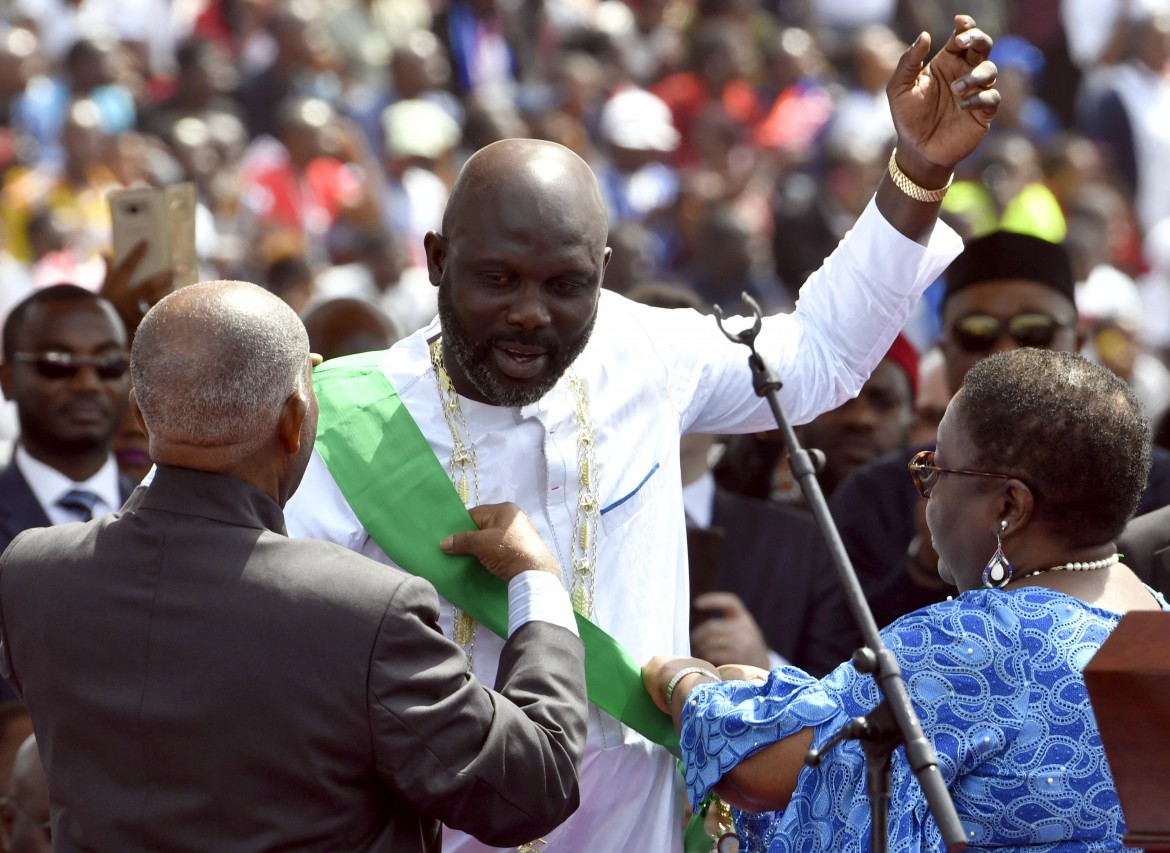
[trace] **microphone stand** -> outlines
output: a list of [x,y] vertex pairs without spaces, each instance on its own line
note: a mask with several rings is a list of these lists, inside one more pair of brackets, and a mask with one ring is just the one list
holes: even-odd
[[871,802],[871,848],[874,853],[885,853],[888,845],[888,818],[891,790],[891,755],[899,744],[904,744],[907,759],[920,785],[949,852],[962,851],[968,846],[952,800],[940,774],[935,750],[926,738],[910,702],[903,675],[894,654],[885,647],[860,584],[831,515],[815,473],[824,460],[822,451],[802,448],[783,411],[779,398],[782,381],[755,350],[755,340],[762,326],[760,305],[746,292],[742,296],[754,311],[754,325],[735,334],[723,326],[723,314],[718,305],[714,308],[719,329],[730,341],[747,346],[755,393],[767,399],[788,450],[790,466],[799,483],[829,549],[835,569],[846,591],[848,605],[867,645],[854,653],[852,660],[859,672],[872,673],[884,699],[866,716],[852,719],[819,750],[811,749],[805,759],[807,765],[817,767],[826,752],[842,740],[859,739],[867,762],[867,789]]

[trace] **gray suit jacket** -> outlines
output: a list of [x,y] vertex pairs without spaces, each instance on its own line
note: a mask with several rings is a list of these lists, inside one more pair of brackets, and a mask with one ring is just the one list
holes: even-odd
[[552,829],[575,810],[586,723],[582,645],[571,632],[544,622],[529,622],[506,643],[494,694],[469,675],[462,651],[437,628],[438,598],[430,584],[327,543],[286,538],[280,507],[267,496],[239,479],[161,466],[151,487],[138,489],[121,513],[90,522],[29,531],[19,536],[0,560],[0,668],[30,709],[51,792],[54,850],[60,851],[438,851],[440,820],[498,846],[515,846]]
[[1130,521],[1117,543],[1118,551],[1123,554],[1123,562],[1132,569],[1144,582],[1170,597],[1170,505],[1136,517]]

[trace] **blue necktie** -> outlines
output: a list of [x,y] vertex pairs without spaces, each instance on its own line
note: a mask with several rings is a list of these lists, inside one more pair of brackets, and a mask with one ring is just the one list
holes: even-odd
[[90,521],[93,517],[93,510],[99,499],[95,493],[82,489],[75,489],[68,492],[57,501],[58,506],[74,514],[79,521]]

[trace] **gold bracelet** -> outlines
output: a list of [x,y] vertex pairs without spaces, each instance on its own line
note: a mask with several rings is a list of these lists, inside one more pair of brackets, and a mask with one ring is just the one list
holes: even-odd
[[914,182],[900,170],[896,162],[896,147],[892,152],[889,160],[888,169],[891,178],[898,189],[911,198],[924,203],[934,203],[941,202],[952,184],[954,175],[952,173],[945,186],[933,190],[922,187]]

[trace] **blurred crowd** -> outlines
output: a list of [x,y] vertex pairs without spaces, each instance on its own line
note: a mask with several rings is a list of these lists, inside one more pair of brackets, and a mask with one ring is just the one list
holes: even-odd
[[[529,136],[561,142],[592,165],[607,200],[613,253],[604,286],[651,303],[744,312],[746,291],[768,312],[790,309],[800,289],[869,202],[895,138],[884,86],[905,46],[924,30],[941,46],[958,11],[971,14],[992,36],[1003,102],[989,136],[957,172],[942,215],[967,240],[1005,229],[1063,245],[1075,266],[1078,345],[1135,387],[1156,426],[1170,405],[1170,179],[1160,165],[1170,160],[1170,0],[594,0],[6,0],[0,11],[0,320],[31,291],[65,281],[100,292],[113,302],[131,334],[142,312],[168,289],[129,287],[129,270],[112,262],[108,190],[193,183],[199,279],[243,279],[267,286],[302,315],[314,348],[327,357],[382,348],[426,324],[437,308],[422,249],[424,233],[440,229],[447,193],[470,153],[503,137]],[[836,453],[821,480],[831,490],[855,466],[896,448],[929,441],[949,396],[940,349],[944,279],[928,291],[905,329],[897,403],[867,391],[828,436],[814,423],[805,437]],[[774,437],[740,439],[702,452],[732,492],[802,502]],[[137,481],[149,465],[141,432],[129,418],[112,441],[124,474]],[[20,429],[14,403],[0,404],[0,458],[7,462]],[[1157,440],[1170,445],[1170,418]]]
[[[422,249],[424,233],[440,229],[447,195],[469,154],[500,138],[533,137],[560,142],[592,165],[606,198],[613,252],[604,286],[654,304],[743,313],[745,291],[767,312],[790,309],[805,278],[822,263],[869,202],[890,156],[895,134],[884,86],[905,46],[924,30],[941,46],[957,12],[970,13],[994,38],[1002,105],[987,139],[957,172],[942,215],[968,241],[1006,229],[1061,245],[1073,261],[1078,343],[1133,386],[1156,427],[1156,442],[1170,442],[1170,183],[1170,0],[394,0],[0,0],[0,319],[35,290],[66,281],[108,296],[132,333],[139,300],[111,256],[110,189],[191,182],[197,191],[196,237],[201,279],[243,279],[268,287],[302,315],[314,349],[328,357],[385,347],[427,324],[437,308]],[[803,437],[832,453],[821,484],[829,494],[857,467],[885,453],[929,442],[950,394],[940,351],[945,281],[928,290],[898,342],[858,400],[808,426]],[[801,503],[774,437],[756,435],[713,447],[709,439],[684,448],[684,476],[788,509]],[[759,591],[716,582],[710,586],[739,595],[698,601],[695,648],[714,661],[716,645],[734,643],[726,658],[771,663],[809,645],[809,636],[778,637],[782,625],[755,626],[742,605]],[[149,465],[140,431],[128,420],[114,442],[123,474],[137,482]],[[759,521],[808,540],[810,578],[826,576],[825,555],[808,518]],[[12,401],[0,409],[0,466],[7,464],[19,429]],[[798,661],[815,671],[847,655],[856,637],[841,633],[820,659]],[[896,546],[899,571],[914,522],[911,515]],[[737,506],[722,524],[749,516]],[[710,522],[712,492],[700,495]],[[915,535],[910,562],[921,564]]]
[[[1163,0],[976,0],[964,4],[894,0],[219,0],[8,0],[0,14],[0,217],[0,314],[35,287],[62,281],[100,288],[110,247],[110,223],[104,195],[110,188],[191,181],[198,190],[197,241],[202,277],[260,281],[303,313],[336,296],[351,299],[340,320],[318,317],[333,354],[408,334],[429,319],[435,307],[422,253],[422,234],[438,228],[451,182],[467,154],[501,137],[529,136],[560,141],[593,165],[607,198],[614,256],[605,285],[620,292],[647,281],[682,282],[727,312],[744,310],[739,294],[749,292],[767,310],[783,310],[868,202],[894,139],[883,86],[905,44],[924,29],[941,45],[956,11],[969,12],[994,37],[1004,103],[988,141],[965,163],[946,202],[946,216],[967,237],[1006,227],[1066,244],[1076,259],[1081,313],[1092,352],[1136,385],[1156,418],[1170,402],[1170,381],[1163,360],[1170,341],[1170,179],[1158,165],[1170,151],[1170,5]],[[921,354],[938,337],[937,294],[932,294],[906,332]],[[336,330],[357,324],[357,342]]]
[[[768,312],[791,308],[803,280],[822,262],[870,200],[895,138],[884,86],[904,46],[925,29],[941,45],[957,12],[968,12],[992,35],[1003,103],[988,139],[959,167],[943,215],[967,240],[1003,229],[1062,244],[1073,260],[1079,329],[1087,352],[1133,385],[1157,425],[1170,403],[1170,176],[1160,165],[1170,160],[1170,0],[973,0],[961,4],[902,0],[121,0],[7,0],[0,10],[0,317],[35,289],[66,281],[110,296],[133,332],[135,294],[112,263],[108,190],[191,182],[197,190],[196,239],[201,279],[243,279],[265,285],[302,314],[315,348],[327,357],[383,347],[425,325],[436,309],[422,248],[423,234],[439,229],[449,188],[468,154],[497,139],[526,135],[560,142],[592,164],[607,200],[613,256],[604,286],[626,294],[673,293],[665,301],[742,313],[746,291]],[[912,377],[921,435],[897,430],[895,445],[930,435],[949,394],[938,376],[944,281],[929,290],[903,334],[924,371]],[[146,466],[140,432],[129,422],[116,444],[131,478]],[[795,492],[780,466],[746,492],[783,497]],[[11,402],[0,417],[0,453],[6,460],[19,429]],[[761,476],[746,462],[723,478]]]

